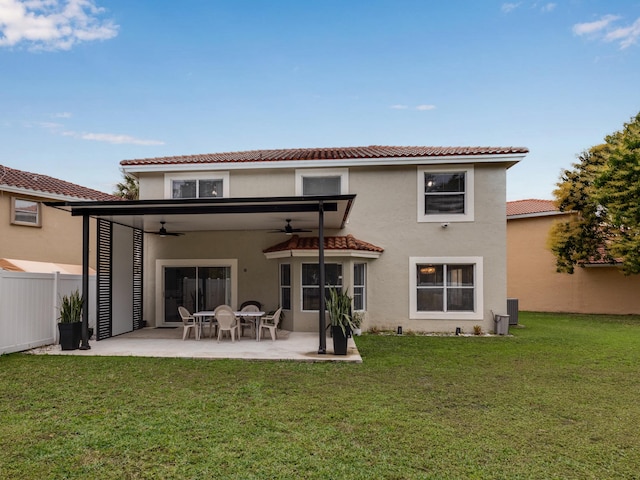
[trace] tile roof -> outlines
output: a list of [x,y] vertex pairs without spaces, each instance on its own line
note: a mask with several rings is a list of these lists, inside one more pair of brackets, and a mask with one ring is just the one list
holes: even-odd
[[47,194],[51,194],[90,200],[120,200],[120,198],[112,195],[48,176],[40,174],[23,171],[0,165],[0,191],[3,186],[17,188]]
[[[324,248],[328,250],[335,250],[364,251],[382,253],[384,249],[367,242],[355,238],[352,234],[344,236],[332,236],[324,237]],[[319,247],[319,237],[302,237],[294,235],[285,241],[263,250],[263,253],[270,253],[291,250],[317,250]]]
[[220,163],[266,162],[317,160],[368,159],[377,158],[403,158],[457,156],[527,154],[529,149],[522,147],[455,147],[421,146],[373,146],[361,147],[313,148],[259,150],[204,154],[140,159],[124,160],[119,163],[124,166],[133,165],[175,164]]
[[555,205],[554,201],[549,200],[531,199],[522,200],[507,202],[507,216],[522,215],[528,215],[546,213],[559,213],[559,211]]

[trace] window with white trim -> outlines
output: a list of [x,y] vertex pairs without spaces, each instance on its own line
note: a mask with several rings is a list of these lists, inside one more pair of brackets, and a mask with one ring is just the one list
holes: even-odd
[[482,257],[410,257],[410,273],[411,303],[410,308],[411,318],[435,318],[481,319],[483,314]]
[[463,221],[473,221],[474,209],[474,170],[472,166],[467,166],[463,168],[458,167],[452,168],[435,168],[418,167],[418,222]]
[[[301,283],[302,293],[302,311],[319,311],[320,290],[319,283],[319,272],[320,274],[319,264],[302,263],[302,279]],[[328,296],[329,288],[333,287],[342,292],[342,264],[325,263],[325,296]]]
[[296,195],[339,195],[348,193],[348,169],[301,169],[296,171]]
[[366,263],[355,263],[353,267],[353,302],[354,310],[358,311],[362,311],[366,310]]
[[189,173],[169,174],[165,175],[165,198],[179,199],[186,198],[206,198],[229,197],[229,176],[228,172],[214,172],[212,173]]
[[280,264],[280,306],[285,310],[291,310],[291,264]]
[[11,200],[11,223],[17,225],[41,227],[41,204],[40,202],[12,197]]

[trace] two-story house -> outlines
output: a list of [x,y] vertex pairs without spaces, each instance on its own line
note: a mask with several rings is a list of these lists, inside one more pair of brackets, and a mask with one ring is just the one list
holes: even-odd
[[116,200],[114,196],[98,191],[45,175],[14,169],[0,164],[0,267],[9,270],[23,270],[40,272],[51,271],[60,271],[64,273],[80,273],[79,265],[82,261],[82,227],[81,220],[70,216],[62,211],[45,207],[43,202],[54,201],[97,200],[101,201]]
[[[527,148],[499,147],[368,147],[270,150],[127,160],[120,162],[124,171],[140,180],[140,200],[127,202],[67,203],[74,215],[99,217],[99,253],[104,259],[97,275],[109,278],[111,300],[98,298],[105,306],[104,332],[98,339],[138,327],[141,317],[155,327],[178,324],[177,306],[184,305],[193,311],[226,303],[236,307],[246,300],[259,301],[268,311],[282,305],[285,312],[284,328],[296,331],[317,331],[324,323],[319,312],[322,284],[347,289],[354,299],[352,308],[366,312],[364,328],[395,329],[436,332],[472,331],[475,324],[490,332],[494,324],[491,312],[506,312],[506,170],[525,156]],[[115,295],[129,296],[127,302],[114,301]]]

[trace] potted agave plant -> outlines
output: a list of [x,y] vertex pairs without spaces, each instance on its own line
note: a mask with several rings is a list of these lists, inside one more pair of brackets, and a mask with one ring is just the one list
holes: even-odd
[[82,297],[77,289],[69,295],[63,295],[61,298],[58,327],[59,331],[59,339],[62,350],[75,350],[79,348],[82,331],[82,324],[81,320],[83,303]]
[[328,297],[326,303],[327,310],[329,315],[332,332],[334,350],[334,354],[339,355],[346,355],[347,351],[347,340],[351,333],[353,327],[351,313],[351,298],[346,291],[340,292],[334,288],[330,288]]

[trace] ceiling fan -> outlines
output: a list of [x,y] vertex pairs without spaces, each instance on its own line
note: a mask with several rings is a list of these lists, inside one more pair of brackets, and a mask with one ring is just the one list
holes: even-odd
[[161,224],[161,228],[156,232],[148,232],[146,233],[151,233],[157,235],[161,237],[174,236],[180,236],[185,234],[181,232],[170,232],[166,230],[165,225],[166,221],[161,221],[160,224]]
[[311,232],[311,230],[302,229],[298,228],[293,228],[291,225],[291,219],[286,219],[286,224],[283,229],[275,230],[271,231],[271,233],[285,233],[288,235],[290,235],[294,233],[303,232]]

